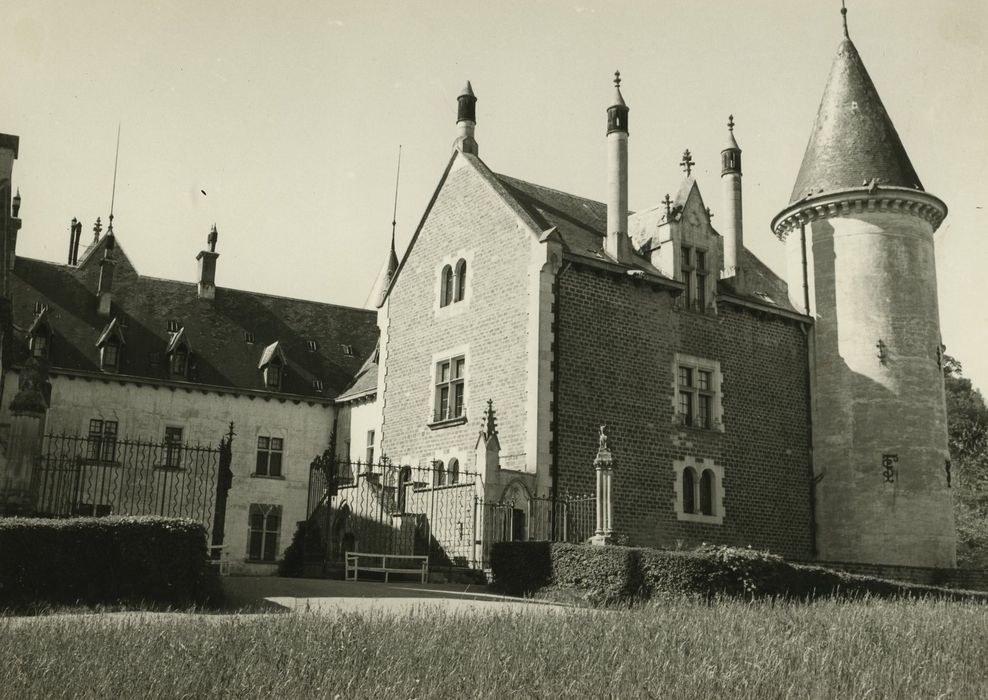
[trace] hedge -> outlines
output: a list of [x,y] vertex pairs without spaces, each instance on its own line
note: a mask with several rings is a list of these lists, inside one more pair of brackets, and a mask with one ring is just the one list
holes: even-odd
[[867,595],[884,597],[903,596],[944,596],[988,600],[987,595],[891,581],[850,574],[809,565],[792,564],[775,555],[755,550],[723,546],[705,546],[693,551],[672,551],[611,546],[606,547],[542,542],[507,542],[494,545],[492,553],[492,566],[495,586],[512,594],[528,594],[549,586],[582,591],[585,598],[594,603],[624,601],[664,594],[745,597],[783,597],[801,599],[837,596],[852,597]]
[[157,517],[112,517],[51,519],[0,518],[0,609],[57,604],[102,604],[137,603],[176,606],[217,603],[221,595],[221,588],[215,571],[207,559],[206,532],[203,525],[192,520]]

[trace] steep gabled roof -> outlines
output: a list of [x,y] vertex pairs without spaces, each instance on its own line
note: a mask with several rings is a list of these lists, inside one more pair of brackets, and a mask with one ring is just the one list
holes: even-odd
[[375,393],[377,388],[379,353],[379,343],[358,372],[354,382],[336,399],[336,403],[344,403],[358,398],[367,397]]
[[[348,386],[377,340],[376,313],[366,310],[218,287],[214,301],[199,300],[195,284],[140,276],[126,263],[118,246],[111,313],[126,334],[127,346],[115,378],[131,376],[147,381],[170,381],[166,351],[172,338],[168,323],[174,321],[193,342],[194,369],[190,363],[190,387],[198,385],[310,397],[316,400],[330,400]],[[96,343],[108,321],[97,314],[96,289],[99,265],[72,266],[18,257],[11,277],[16,363],[26,360],[25,331],[34,321],[36,301],[48,306],[47,318],[51,328],[50,363],[53,371],[100,372],[99,352]],[[280,392],[269,392],[257,367],[264,347],[277,341],[286,355],[288,368]],[[312,385],[316,379],[324,383],[325,391],[319,391]],[[248,332],[254,342],[246,342]]]
[[811,196],[860,187],[877,179],[878,184],[922,190],[922,185],[912,165],[895,128],[853,43],[846,37],[842,42],[832,66],[829,78],[791,197],[790,204]]

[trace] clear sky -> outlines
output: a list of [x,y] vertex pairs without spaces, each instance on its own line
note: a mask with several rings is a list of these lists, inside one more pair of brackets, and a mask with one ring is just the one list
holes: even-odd
[[[744,153],[745,243],[781,273],[783,247],[770,233],[769,220],[786,205],[841,35],[839,0],[554,1],[257,2],[190,1],[61,3],[37,1],[7,5],[0,34],[0,131],[22,137],[13,179],[24,200],[18,253],[64,262],[71,218],[83,221],[85,243],[96,217],[108,215],[117,124],[122,123],[114,228],[121,244],[143,275],[195,280],[196,258],[214,221],[219,230],[218,284],[350,305],[364,305],[388,248],[397,148],[403,144],[397,235],[399,255],[409,240],[447,161],[455,132],[455,98],[467,78],[478,96],[479,155],[493,170],[598,200],[605,194],[605,118],[614,70],[620,68],[630,115],[630,207],[645,209],[679,188],[681,151],[691,148],[701,191],[719,221],[719,157],[730,112]],[[951,211],[936,238],[943,340],[978,386],[988,389],[988,312],[986,191],[988,148],[988,4],[980,0],[849,0],[850,32],[926,188],[946,201]]]

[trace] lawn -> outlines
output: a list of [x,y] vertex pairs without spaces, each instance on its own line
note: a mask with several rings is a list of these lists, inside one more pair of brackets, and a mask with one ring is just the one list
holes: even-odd
[[630,610],[577,610],[557,615],[339,615],[102,615],[37,617],[29,620],[0,619],[0,696],[15,698],[81,697],[368,697],[393,698],[470,697],[852,698],[909,697],[971,698],[988,696],[988,605],[974,603],[887,601],[874,600],[853,603],[828,601],[806,604],[665,601]]

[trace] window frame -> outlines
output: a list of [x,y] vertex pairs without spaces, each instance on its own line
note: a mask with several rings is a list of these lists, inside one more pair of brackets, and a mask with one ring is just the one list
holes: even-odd
[[469,250],[460,250],[450,253],[437,262],[434,271],[434,314],[439,317],[450,315],[457,315],[465,311],[469,307],[471,295],[471,280],[473,261],[473,253]]
[[[270,478],[284,478],[284,438],[278,435],[258,435],[256,442],[255,467],[252,476]],[[276,462],[277,468],[272,467]]]
[[710,306],[712,296],[710,266],[710,250],[705,247],[684,243],[680,243],[680,263],[679,268],[685,287],[682,303],[683,308],[705,314]]
[[[437,424],[466,419],[466,375],[467,369],[466,352],[443,357],[433,363],[433,406],[431,423]],[[448,375],[443,374],[448,369]]]
[[722,377],[719,361],[695,357],[676,353],[674,358],[673,373],[673,407],[675,422],[681,427],[709,431],[723,432]]
[[692,522],[722,525],[726,513],[725,509],[724,468],[715,462],[702,458],[687,456],[681,460],[673,460],[674,488],[673,506],[678,520]]
[[[248,510],[248,530],[246,558],[247,562],[271,564],[276,562],[279,554],[278,547],[283,519],[283,510],[281,505],[250,503]],[[256,528],[255,516],[261,518],[260,527]],[[276,519],[273,525],[271,521],[272,517]],[[255,550],[255,540],[258,544]],[[256,550],[257,556],[254,556]]]
[[373,465],[374,461],[375,441],[375,430],[371,429],[367,431],[365,451],[366,464]]
[[162,460],[159,466],[161,468],[176,470],[182,469],[182,455],[184,444],[184,426],[170,425],[166,425],[164,437],[162,443]]
[[91,418],[89,422],[89,427],[87,441],[87,461],[94,463],[115,463],[117,454],[117,444],[119,433],[119,421],[100,418]]

